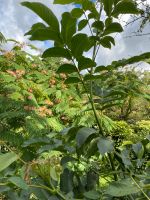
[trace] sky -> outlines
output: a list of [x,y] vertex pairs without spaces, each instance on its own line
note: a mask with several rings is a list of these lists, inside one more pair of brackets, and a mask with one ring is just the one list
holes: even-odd
[[[21,6],[20,4],[23,0],[0,0],[0,31],[4,34],[6,38],[12,38],[22,42],[29,42],[27,37],[23,37],[25,33],[30,30],[31,26],[35,23],[41,21],[34,13],[25,7]],[[150,35],[137,37],[129,37],[140,27],[138,22],[126,27],[124,32],[115,36],[116,41],[116,45],[110,50],[105,48],[101,48],[99,52],[97,57],[97,61],[99,65],[103,65],[110,64],[113,60],[117,60],[150,51]],[[53,0],[35,0],[45,4],[50,7],[55,14],[60,20],[62,12],[72,9],[72,5],[63,6],[59,5],[52,5]],[[49,47],[49,43],[39,42],[33,42],[37,47],[43,50]],[[150,33],[150,22],[145,28],[143,33]],[[128,15],[123,18],[123,21],[127,21],[131,19]],[[144,64],[144,68],[150,67]],[[82,31],[88,31],[87,28]],[[34,0],[28,0],[33,2]],[[149,1],[150,4],[150,0]]]

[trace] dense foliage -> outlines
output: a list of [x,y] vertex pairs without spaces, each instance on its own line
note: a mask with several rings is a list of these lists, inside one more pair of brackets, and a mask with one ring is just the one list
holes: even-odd
[[[45,23],[35,23],[26,35],[31,35],[30,40],[54,40],[54,46],[46,50],[42,56],[33,56],[23,50],[24,46],[16,41],[12,50],[8,51],[1,50],[0,61],[0,143],[1,147],[0,160],[0,184],[1,200],[22,200],[33,199],[46,200],[50,199],[55,200],[100,199],[104,200],[119,199],[127,200],[132,199],[141,200],[150,199],[150,161],[150,133],[149,72],[142,73],[126,66],[141,61],[149,63],[150,53],[148,52],[131,58],[114,61],[109,66],[100,66],[96,61],[96,57],[100,48],[110,48],[115,44],[114,33],[119,33],[123,31],[121,24],[117,21],[119,14],[142,14],[140,10],[133,0],[104,0],[100,1],[78,0],[55,0],[54,3],[63,5],[72,3],[79,4],[70,11],[62,14],[62,19],[60,23],[52,11],[43,4],[35,2],[23,2],[22,5],[28,7],[43,19]],[[81,31],[84,27],[89,27],[89,36]],[[92,55],[87,57],[86,52]]]

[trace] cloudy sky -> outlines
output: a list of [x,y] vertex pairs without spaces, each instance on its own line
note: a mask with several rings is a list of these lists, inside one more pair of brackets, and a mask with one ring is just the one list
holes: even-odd
[[[6,37],[7,38],[12,38],[21,41],[29,41],[24,36],[25,32],[27,32],[34,23],[39,22],[40,19],[28,9],[19,4],[23,1],[21,0],[0,0],[0,30]],[[115,38],[116,38],[116,46],[111,49],[113,50],[104,49],[104,48],[100,50],[98,56],[97,61],[98,59],[99,64],[109,64],[112,60],[116,60],[132,56],[149,51],[150,51],[150,35],[138,37],[127,37],[132,35],[139,27],[139,23],[133,23],[135,24],[129,26],[125,28],[125,32],[121,34],[117,34]],[[52,4],[53,0],[34,0],[44,3],[50,7],[60,20],[61,14],[61,13],[67,10],[72,8],[72,6],[66,6],[54,5]],[[44,49],[47,47],[47,43],[41,42],[35,42],[35,43],[39,48]],[[144,33],[150,33],[150,23],[144,28]],[[128,15],[122,20],[130,20]],[[35,1],[33,0],[27,0],[30,1]]]

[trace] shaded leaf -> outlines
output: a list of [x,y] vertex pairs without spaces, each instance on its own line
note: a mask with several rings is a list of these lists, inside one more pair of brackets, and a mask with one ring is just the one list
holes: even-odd
[[59,57],[66,58],[70,60],[71,58],[71,56],[69,50],[67,50],[61,47],[54,47],[50,48],[44,51],[43,55],[41,56],[45,58],[48,57]]
[[62,41],[59,34],[57,34],[59,33],[50,28],[41,28],[43,29],[38,29],[33,32],[31,38],[30,36],[30,40],[38,40],[42,41],[49,40],[57,41],[58,43],[62,43]]
[[104,23],[101,21],[96,21],[92,24],[92,28],[93,27],[101,31],[103,31],[104,27]]
[[96,133],[96,130],[92,128],[82,127],[84,128],[79,129],[76,136],[76,140],[78,148],[80,148],[85,142],[88,138],[90,136]]
[[80,18],[83,14],[83,10],[79,8],[75,8],[71,11],[71,15],[76,18]]
[[0,171],[4,170],[6,168],[18,159],[18,158],[17,154],[13,153],[14,152],[10,152],[8,153],[7,153],[0,155]]
[[90,190],[92,191],[84,192],[84,196],[89,199],[95,200],[99,199],[101,195],[100,194],[99,192],[92,190],[94,191]]
[[133,183],[131,179],[124,179],[119,181],[113,182],[111,183],[107,189],[105,193],[110,195],[114,197],[118,197],[125,196],[139,192],[139,190],[135,184]]
[[63,172],[60,176],[60,187],[61,191],[65,192],[63,193],[68,193],[73,190],[73,172],[66,168],[65,168]]
[[96,65],[96,64],[92,59],[84,57],[85,56],[83,56],[79,58],[78,63],[79,70],[87,69],[91,67],[95,67]]
[[105,13],[106,11],[107,16],[110,16],[112,11],[113,1],[114,0],[103,0],[104,7]]
[[117,22],[113,22],[115,23],[112,23],[105,29],[104,34],[105,35],[118,32],[122,32],[123,30],[122,26],[118,23]]
[[77,77],[70,77],[65,80],[65,84],[69,84],[78,83],[80,82],[80,79]]
[[110,139],[102,137],[101,137],[98,142],[97,144],[99,151],[102,156],[104,156],[105,153],[109,153],[113,151],[114,148],[113,143]]
[[85,28],[88,23],[88,20],[85,19],[81,20],[78,24],[78,31],[80,31],[84,28]]
[[7,180],[10,182],[20,188],[24,190],[27,190],[28,188],[28,186],[25,182],[21,177],[11,177]]
[[71,39],[74,34],[75,34],[76,30],[76,22],[77,22],[76,18],[72,17],[72,16],[69,12],[65,12],[62,14],[61,27],[61,34],[63,38],[63,40],[66,44],[70,46]]
[[71,50],[75,58],[77,58],[81,56],[82,56],[82,55],[85,50],[88,43],[88,38],[86,34],[80,33],[78,34],[77,34],[74,36],[73,37],[71,43]]
[[139,14],[139,10],[138,10],[136,5],[134,1],[130,0],[123,0],[119,2],[115,7],[113,11],[112,15],[117,16],[120,14]]
[[21,4],[26,7],[30,9],[34,12],[50,26],[56,31],[59,32],[59,23],[55,15],[54,14],[48,7],[41,3],[37,2],[29,2],[25,1],[27,2],[22,2]]
[[69,74],[75,72],[77,72],[77,69],[75,65],[71,64],[64,64],[60,66],[57,71],[59,73],[64,73]]

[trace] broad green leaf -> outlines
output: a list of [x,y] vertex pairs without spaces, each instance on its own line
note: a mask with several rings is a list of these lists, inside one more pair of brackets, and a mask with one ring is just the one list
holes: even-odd
[[0,157],[0,171],[4,170],[6,168],[18,159],[18,158],[17,154],[16,154],[12,152],[8,152],[10,153],[1,154]]
[[76,18],[80,18],[83,14],[83,10],[79,8],[75,8],[71,11],[71,15]]
[[95,80],[102,78],[101,77],[101,75],[94,75],[86,74],[84,77],[84,81]]
[[21,177],[11,177],[7,180],[10,182],[20,188],[24,190],[27,190],[28,188],[28,186],[25,182]]
[[82,1],[84,0],[81,1],[81,2],[83,10],[86,11],[91,11],[91,12],[93,15],[96,20],[99,16],[99,14],[95,6],[95,2],[94,2],[87,0]]
[[120,14],[139,14],[139,10],[137,8],[136,3],[132,0],[123,0],[119,2],[115,7],[113,11],[112,15],[117,16]]
[[140,142],[136,144],[133,144],[132,146],[133,150],[135,153],[138,159],[142,159],[144,152],[144,148],[141,142]]
[[46,137],[39,137],[35,138],[32,138],[28,140],[27,140],[23,143],[22,147],[27,147],[31,145],[35,145],[39,144],[39,145],[43,144],[48,143],[50,142],[50,138]]
[[101,137],[98,142],[97,144],[99,151],[102,156],[104,156],[105,153],[109,153],[113,151],[114,148],[113,141],[111,141],[111,140],[107,138]]
[[92,60],[89,58],[83,56],[79,58],[78,62],[78,66],[79,70],[87,69],[91,67],[95,67],[96,65],[96,63]]
[[96,68],[94,72],[97,73],[98,72],[110,70],[111,69],[105,66],[100,66],[96,67]]
[[124,179],[119,181],[113,182],[107,187],[109,188],[107,188],[105,193],[114,197],[120,197],[125,196],[139,192],[139,188],[133,183],[131,179],[127,178],[129,179]]
[[50,48],[44,51],[44,52],[42,56],[42,57],[46,58],[47,57],[59,57],[66,58],[70,60],[71,60],[71,56],[69,52],[70,51],[61,47],[53,47],[51,48]]
[[51,27],[57,32],[59,32],[59,23],[55,15],[54,14],[48,7],[41,3],[37,2],[29,2],[25,1],[27,2],[22,2],[21,4],[26,7],[30,9],[34,12],[42,19]]
[[88,157],[88,158],[92,156],[97,152],[98,152],[97,141],[98,143],[99,137],[96,137],[98,138],[94,138],[91,142],[90,140],[90,144],[88,145],[86,153],[86,157]]
[[68,193],[73,190],[73,172],[70,170],[66,168],[65,168],[63,172],[60,176],[60,187],[61,191],[65,192],[63,193]]
[[64,64],[60,66],[57,71],[59,73],[64,73],[69,74],[75,72],[77,72],[77,69],[75,65],[71,64]]
[[64,164],[64,167],[66,163],[71,162],[76,162],[78,160],[75,158],[70,156],[66,156],[62,158],[61,161],[61,165],[63,166]]
[[88,138],[90,136],[96,133],[96,130],[92,128],[82,127],[84,128],[79,129],[76,136],[77,147],[80,148],[85,142]]
[[104,27],[104,23],[101,21],[96,21],[92,24],[92,28],[93,27],[101,31],[103,31]]
[[66,12],[62,14],[61,27],[61,35],[65,43],[66,44],[70,46],[71,39],[72,37],[76,32],[76,25],[77,19],[73,17],[72,16],[69,12]]
[[80,81],[81,80],[77,77],[70,77],[65,80],[65,84],[70,84],[79,83]]
[[30,36],[30,40],[38,40],[42,41],[49,40],[57,41],[58,43],[62,43],[62,41],[59,34],[57,34],[59,33],[50,28],[41,28],[43,29],[38,29],[33,32],[31,38]]
[[72,54],[73,54],[75,58],[81,57],[87,46],[89,41],[88,42],[88,38],[86,34],[80,33],[72,37],[71,44],[71,48]]
[[67,4],[76,3],[77,4],[82,2],[82,0],[54,0],[54,4],[63,4],[61,5]]
[[122,32],[123,30],[122,26],[118,23],[117,22],[113,22],[115,23],[111,23],[106,29],[105,28],[104,35],[112,34],[110,33]]
[[88,23],[88,20],[85,19],[81,20],[78,24],[78,31],[80,31],[84,28],[85,28]]
[[129,154],[130,152],[126,149],[124,149],[121,153],[121,157],[123,162],[125,166],[132,166],[132,164],[130,160],[130,155]]
[[112,25],[113,20],[112,17],[108,17],[105,21],[105,26],[108,27],[111,23]]
[[101,195],[99,192],[92,190],[94,191],[90,190],[92,191],[84,192],[84,196],[89,199],[94,200],[100,199]]
[[109,36],[106,36],[102,38],[99,43],[104,47],[107,48],[111,48],[111,44],[115,45],[115,41],[113,37]]
[[31,27],[31,30],[24,34],[27,35],[32,35],[34,31],[38,30],[39,29],[43,29],[48,28],[44,25],[46,24],[44,24],[40,22],[35,24]]
[[103,0],[104,7],[105,13],[106,11],[107,16],[110,16],[112,11],[113,1],[114,0]]

